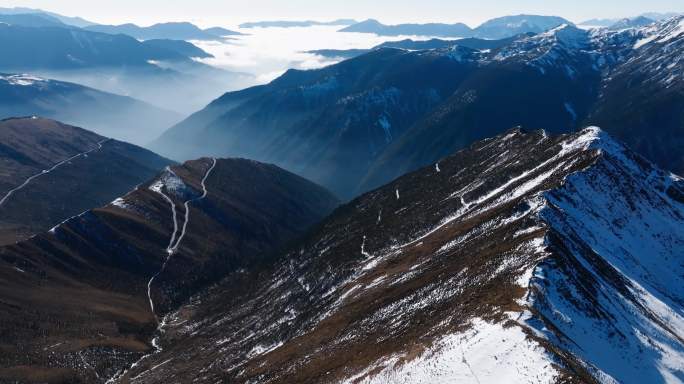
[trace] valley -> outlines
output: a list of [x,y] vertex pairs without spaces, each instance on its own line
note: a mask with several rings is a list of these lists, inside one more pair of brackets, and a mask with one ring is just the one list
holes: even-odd
[[159,3],[153,1],[85,3],[66,0],[45,11],[37,1],[22,0],[0,10],[0,383],[55,384],[195,383],[430,384],[434,383],[595,384],[684,383],[684,138],[684,10],[667,0],[641,4],[592,3],[527,5],[483,0],[472,7],[434,0],[372,3],[308,2],[287,5],[276,1]]

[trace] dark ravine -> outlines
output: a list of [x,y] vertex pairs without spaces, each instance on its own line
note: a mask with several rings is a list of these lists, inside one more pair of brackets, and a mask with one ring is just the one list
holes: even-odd
[[[300,235],[334,208],[338,201],[323,188],[274,166],[241,159],[217,159],[204,158],[169,168],[107,206],[87,211],[29,240],[0,248],[0,326],[4,344],[0,350],[0,381],[41,382],[72,382],[103,383],[154,349],[159,320],[193,294],[233,271],[266,262],[274,251]],[[178,228],[177,240],[170,258],[167,250],[174,228]],[[176,207],[176,227],[173,221],[170,200]],[[149,303],[154,302],[154,315]],[[148,283],[155,277],[148,291]]]
[[164,348],[118,378],[123,383],[199,382],[324,383],[500,382],[502,376],[509,382],[595,383],[612,379],[622,383],[656,382],[682,374],[677,362],[684,358],[684,295],[680,257],[684,248],[684,180],[660,169],[594,127],[570,135],[550,135],[516,129],[475,144],[428,167],[406,175],[343,206],[270,263],[237,270],[170,313],[160,344]]
[[[157,152],[179,159],[196,157],[200,153],[221,156],[225,153],[270,162],[291,170],[327,187],[344,199],[355,195],[356,187],[368,169],[368,165],[408,128],[451,95],[476,64],[470,61],[459,61],[440,54],[426,53],[410,53],[396,49],[380,49],[366,55],[325,68],[312,71],[291,70],[270,84],[227,94],[211,103],[208,107],[168,130],[151,147]],[[476,51],[462,47],[464,56],[476,55]],[[445,77],[434,76],[437,72]]]

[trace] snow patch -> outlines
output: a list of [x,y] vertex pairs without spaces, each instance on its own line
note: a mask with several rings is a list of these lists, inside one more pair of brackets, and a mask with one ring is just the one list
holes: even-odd
[[129,207],[129,206],[123,198],[118,198],[111,202],[111,205],[124,209],[128,209]]
[[402,384],[449,384],[453,383],[496,384],[505,383],[509,384],[539,382],[544,383],[552,383],[559,376],[553,365],[553,358],[537,343],[530,340],[520,327],[516,326],[505,328],[499,324],[489,323],[481,319],[473,319],[472,328],[463,333],[449,335],[436,342],[416,358],[402,363],[403,356],[392,356],[373,364],[361,372],[344,380],[343,384],[383,384],[387,383]]

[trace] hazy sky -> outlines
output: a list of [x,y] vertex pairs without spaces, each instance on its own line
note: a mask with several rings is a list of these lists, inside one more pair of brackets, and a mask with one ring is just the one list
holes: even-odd
[[444,22],[464,22],[473,26],[489,18],[511,14],[529,13],[563,16],[575,22],[597,17],[627,17],[650,11],[661,12],[673,11],[684,12],[684,0],[467,0],[247,0],[243,1],[231,0],[24,0],[20,1],[0,0],[0,6],[7,7],[15,6],[40,8],[72,16],[80,16],[95,22],[106,23],[133,22],[144,25],[165,21],[191,21],[204,26],[213,25],[231,26],[241,22],[271,19],[315,19],[322,20],[340,18],[376,18],[386,23],[435,21]]

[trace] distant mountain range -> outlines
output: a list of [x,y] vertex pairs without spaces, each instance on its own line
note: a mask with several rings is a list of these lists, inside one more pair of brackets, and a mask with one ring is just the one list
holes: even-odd
[[340,32],[372,33],[377,35],[384,36],[416,35],[427,36],[454,37],[466,37],[472,35],[472,30],[466,25],[462,23],[450,24],[441,24],[437,23],[423,24],[411,24],[385,25],[374,19],[370,19],[349,26],[340,30]]
[[134,24],[110,25],[93,25],[84,27],[85,30],[112,34],[124,34],[141,40],[156,39],[195,40],[217,40],[228,35],[241,35],[241,33],[217,27],[203,30],[193,24],[186,22],[170,22],[157,24],[147,27],[141,27]]
[[54,19],[58,20],[62,23],[68,25],[81,28],[96,24],[94,23],[79,17],[72,17],[66,16],[51,12],[45,11],[38,9],[20,7],[8,8],[0,8],[0,14],[8,15],[23,14],[38,14],[44,16],[48,19]]
[[4,14],[0,13],[0,23],[30,27],[68,27],[68,25],[63,23],[58,19],[48,15],[39,13],[29,14]]
[[42,232],[86,210],[109,202],[151,177],[171,162],[139,147],[107,138],[82,129],[41,118],[13,118],[0,121],[0,161],[3,171],[0,177],[0,244],[10,244]]
[[614,24],[619,21],[620,21],[620,19],[614,18],[603,18],[601,19],[591,19],[583,21],[582,22],[578,24],[582,26],[593,27],[608,27]]
[[534,35],[531,33],[503,39],[491,39],[467,38],[452,40],[433,39],[427,40],[415,40],[407,39],[399,41],[391,41],[380,44],[370,49],[360,49],[338,50],[331,49],[313,50],[306,52],[329,58],[336,58],[349,59],[382,48],[393,48],[409,50],[420,50],[441,49],[458,46],[479,50],[494,49],[510,44],[513,41],[526,36],[528,37]]
[[628,28],[638,27],[645,26],[651,24],[655,22],[660,19],[653,19],[643,16],[638,16],[633,18],[615,19],[596,19],[588,20],[579,25],[584,25],[590,27],[605,27],[616,30]]
[[428,24],[411,24],[385,25],[376,20],[371,19],[352,25],[340,30],[340,32],[349,32],[372,33],[383,36],[417,35],[422,36],[451,37],[475,37],[489,39],[500,39],[526,33],[540,33],[563,24],[572,25],[569,21],[559,17],[530,15],[518,15],[492,19],[473,29],[463,23],[447,24],[432,23]]
[[86,30],[56,27],[29,27],[13,25],[0,24],[0,47],[5,54],[0,57],[0,67],[4,70],[12,70],[17,69],[21,71],[36,69],[71,69],[97,67],[136,66],[150,66],[150,60],[167,60],[174,61],[190,59],[174,50],[169,50],[155,45],[145,44],[132,37],[121,34],[115,35],[90,31]]
[[597,124],[652,160],[677,172],[684,172],[684,147],[678,131],[684,122],[682,99],[684,82],[678,72],[661,71],[657,68],[673,68],[681,57],[679,46],[684,43],[681,19],[671,19],[652,26],[615,31],[586,31],[567,25],[530,37],[523,37],[496,49],[478,50],[459,46],[423,51],[380,49],[323,69],[311,71],[290,71],[270,84],[226,94],[165,133],[152,147],[159,152],[176,159],[191,158],[203,153],[249,157],[272,162],[293,170],[329,188],[344,198],[349,198],[464,147],[476,140],[499,133],[513,126],[544,127],[553,132],[567,132],[588,124]]
[[678,16],[683,14],[674,12],[665,13],[649,12],[650,13],[645,13],[635,17],[619,19],[620,18],[613,18],[593,19],[582,21],[579,25],[593,26],[598,27],[609,27],[623,20],[628,19],[626,20],[633,19],[644,18],[656,21],[659,21]]
[[680,16],[684,15],[684,12],[648,12],[641,15],[639,15],[653,20],[660,21],[674,17]]
[[634,18],[627,18],[620,20],[615,23],[610,25],[609,28],[615,30],[647,26],[648,25],[655,23],[655,20],[651,19],[641,16]]
[[238,25],[241,28],[268,28],[273,27],[284,28],[299,27],[322,26],[337,26],[350,25],[358,23],[356,20],[350,19],[340,19],[326,22],[308,20],[306,21],[288,21],[284,20],[278,21],[269,21],[249,22]]
[[112,34],[124,34],[140,40],[159,39],[186,40],[219,40],[227,36],[241,35],[241,33],[220,27],[214,27],[202,29],[189,22],[177,22],[159,23],[146,27],[142,27],[131,23],[119,25],[101,25],[78,18],[72,18],[36,9],[24,8],[0,8],[0,23],[6,23],[12,25],[30,27],[73,27],[91,31]]
[[[126,34],[111,34],[70,27],[34,27],[0,24],[0,48],[5,54],[0,57],[0,72],[11,73],[31,73],[43,77],[77,83],[112,93],[128,95],[165,108],[188,113],[205,105],[228,87],[238,87],[241,82],[248,82],[252,79],[246,75],[233,73],[209,66],[194,60],[212,56],[190,43],[181,40],[153,39],[142,42]],[[179,90],[185,93],[183,98],[178,97]]]
[[366,179],[367,188],[389,179],[434,160],[435,153],[447,154],[485,135],[498,133],[510,126],[520,125],[536,128],[546,125],[549,131],[568,132],[584,125],[597,125],[624,141],[633,149],[662,166],[679,173],[684,173],[684,139],[680,133],[684,122],[683,108],[684,78],[676,72],[659,72],[658,68],[665,68],[680,60],[684,34],[681,18],[661,22],[654,26],[616,31],[586,31],[568,26],[515,42],[491,53],[491,61],[462,83],[452,97],[414,126],[381,155]]
[[35,115],[59,120],[73,125],[86,127],[102,135],[142,145],[146,145],[164,131],[168,126],[177,122],[183,117],[179,114],[153,106],[135,99],[104,92],[72,83],[62,82],[28,75],[6,74],[0,73],[0,118]]
[[500,39],[527,33],[541,33],[562,25],[573,25],[573,23],[563,18],[555,16],[520,15],[514,16],[506,16],[497,18],[487,21],[474,29],[474,33],[475,37],[491,39]]

